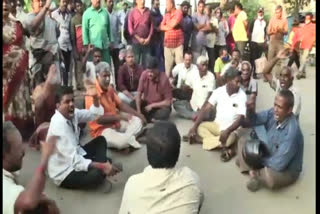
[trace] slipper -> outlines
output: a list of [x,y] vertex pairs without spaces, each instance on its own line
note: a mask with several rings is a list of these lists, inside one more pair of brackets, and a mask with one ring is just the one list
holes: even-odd
[[235,152],[230,149],[223,149],[223,150],[220,157],[221,161],[226,162],[232,159],[232,156],[233,158],[236,154]]

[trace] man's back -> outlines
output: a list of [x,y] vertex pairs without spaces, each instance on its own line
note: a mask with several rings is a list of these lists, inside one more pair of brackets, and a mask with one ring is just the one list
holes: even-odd
[[126,184],[119,213],[129,213],[133,214],[140,213],[182,213],[186,214],[193,213],[198,213],[201,197],[199,178],[196,173],[187,167],[168,169],[155,169],[148,165],[142,173],[131,176]]

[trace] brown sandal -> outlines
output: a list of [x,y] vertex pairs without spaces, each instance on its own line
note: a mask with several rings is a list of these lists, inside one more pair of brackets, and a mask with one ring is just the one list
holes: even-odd
[[220,157],[221,161],[226,162],[227,162],[233,158],[236,154],[232,149],[224,148],[222,152]]

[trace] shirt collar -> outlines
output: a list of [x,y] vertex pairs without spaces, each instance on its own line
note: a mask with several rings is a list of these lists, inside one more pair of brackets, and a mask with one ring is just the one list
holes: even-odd
[[16,179],[16,175],[15,174],[8,171],[4,169],[3,170],[3,175],[11,180],[15,183],[17,183]]
[[105,93],[106,91],[103,90],[100,85],[97,79],[96,78],[95,84],[97,91],[98,95],[101,96],[101,94]]
[[92,12],[93,11],[97,11],[99,13],[102,11],[102,7],[100,6],[101,7],[97,10],[92,6],[91,7]]
[[288,124],[290,119],[292,115],[290,116],[280,123],[277,123],[277,125],[276,129],[281,129],[285,128],[287,124]]

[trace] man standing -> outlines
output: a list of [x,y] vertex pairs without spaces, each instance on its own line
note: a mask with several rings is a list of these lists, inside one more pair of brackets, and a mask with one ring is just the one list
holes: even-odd
[[[110,65],[106,70],[98,65],[96,68],[96,82],[89,86],[89,87],[96,91],[99,97],[102,106],[104,110],[104,114],[96,120],[89,122],[90,132],[91,136],[95,138],[99,136],[103,136],[108,142],[108,148],[115,148],[120,150],[132,147],[136,149],[141,148],[141,146],[136,140],[136,136],[142,127],[142,121],[146,122],[146,121],[143,115],[138,113],[127,104],[120,100],[112,86],[110,86]],[[94,100],[91,96],[86,96],[85,101],[86,109],[90,109],[91,105],[92,105]]]
[[70,33],[71,15],[67,8],[67,7],[69,0],[60,0],[60,4],[58,9],[53,12],[52,11],[51,17],[55,20],[56,20],[59,26],[60,34],[58,39],[59,47],[62,53],[63,61],[65,68],[63,71],[63,83],[66,87],[68,84],[68,78],[71,62],[71,53],[72,47],[70,37]]
[[[282,6],[278,5],[275,10],[275,16],[274,16],[270,19],[269,24],[267,28],[267,34],[269,35],[270,39],[268,51],[268,60],[272,60],[273,58],[277,56],[278,52],[283,48],[283,38],[286,33],[287,35],[288,29],[288,23],[286,18],[282,16]],[[279,62],[276,69],[277,69],[275,73],[277,79],[279,78],[280,62]]]
[[130,177],[126,183],[120,208],[119,214],[138,213],[176,213],[191,214],[199,213],[200,211],[204,196],[200,186],[199,176],[188,167],[176,167],[180,151],[181,138],[176,126],[172,122],[164,121],[156,123],[147,133],[147,157],[150,165],[145,168],[143,172]]
[[237,164],[240,168],[242,172],[249,171],[250,176],[250,180],[247,184],[248,189],[253,192],[257,191],[262,186],[271,189],[277,189],[281,187],[287,186],[295,182],[298,178],[302,169],[303,158],[304,140],[299,124],[292,112],[292,110],[294,103],[294,97],[291,91],[285,89],[278,92],[275,98],[274,107],[268,110],[259,113],[255,113],[255,106],[254,102],[248,102],[247,107],[247,115],[246,120],[253,126],[261,125],[266,128],[267,142],[262,141],[268,155],[263,157],[261,160],[262,168],[257,170],[253,170],[246,163],[242,151],[245,141],[240,140],[239,143]]
[[193,54],[193,58],[195,64],[198,57],[206,52],[205,45],[206,47],[206,35],[211,29],[208,16],[204,13],[205,3],[201,0],[198,2],[197,13],[191,18],[193,19],[194,29],[192,36],[191,47]]
[[193,23],[192,18],[189,14],[189,10],[191,6],[189,2],[187,1],[183,1],[180,6],[183,14],[183,20],[182,27],[184,34],[184,52],[188,50],[189,48],[189,44],[193,29]]
[[112,176],[121,170],[117,167],[113,166],[110,159],[106,157],[107,142],[104,137],[101,136],[94,139],[82,147],[79,141],[80,130],[78,126],[79,123],[84,123],[98,119],[104,112],[103,108],[99,103],[99,99],[96,91],[91,89],[87,91],[87,96],[92,96],[94,101],[89,110],[82,110],[74,108],[74,97],[72,88],[68,87],[62,87],[57,91],[56,104],[57,109],[51,120],[47,136],[47,140],[51,136],[59,136],[55,147],[57,152],[52,155],[48,164],[48,174],[55,184],[64,188],[77,189],[93,188],[103,183],[106,185],[101,190],[108,193],[111,189],[111,183],[106,180],[106,176]]
[[110,52],[112,59],[114,67],[115,80],[116,79],[117,79],[118,70],[120,65],[119,58],[119,52],[120,50],[123,46],[121,42],[121,17],[119,12],[115,11],[114,12],[113,6],[114,8],[114,1],[112,0],[106,0],[106,4],[107,10],[109,16],[111,28],[111,32],[113,39]]
[[48,214],[50,213],[44,213],[44,210],[51,210],[50,214],[59,214],[59,210],[57,207],[55,202],[46,197],[43,193],[45,186],[46,177],[45,172],[47,168],[48,160],[51,155],[54,151],[56,139],[54,136],[48,139],[48,142],[41,142],[41,157],[40,162],[31,180],[25,188],[17,183],[17,177],[15,172],[21,169],[25,153],[21,135],[12,122],[8,121],[3,123],[3,139],[2,143],[3,153],[3,186],[3,209],[2,214],[24,213],[28,211],[31,213],[39,213]]
[[92,5],[84,12],[82,20],[82,28],[83,44],[86,53],[89,44],[95,45],[93,46],[102,50],[102,60],[110,64],[111,64],[110,49],[112,45],[113,40],[110,27],[110,19],[108,14],[106,10],[100,6],[100,0],[91,0]]
[[[221,161],[229,161],[235,154],[234,148],[228,148],[237,142],[238,137],[236,131],[240,126],[246,112],[246,102],[247,98],[245,93],[240,87],[241,77],[240,72],[233,68],[229,68],[226,72],[225,77],[227,84],[214,90],[207,103],[205,103],[198,116],[193,126],[189,132],[189,136],[191,142],[196,141],[196,143],[201,143],[196,136],[197,133],[202,139],[203,149],[207,150],[211,150],[219,147],[222,148]],[[216,104],[216,116],[214,122],[202,122],[206,111],[208,111]]]
[[305,72],[307,61],[309,54],[313,47],[314,46],[316,37],[315,33],[315,24],[311,22],[313,16],[311,13],[307,13],[305,17],[305,24],[300,30],[298,34],[298,39],[293,42],[292,47],[294,47],[296,43],[296,42],[300,41],[300,46],[301,52],[299,73],[296,75],[297,79],[304,78],[306,78],[306,72]]
[[142,65],[145,67],[147,61],[147,57],[150,56],[151,51],[150,47],[150,43],[154,28],[153,23],[152,17],[149,9],[145,7],[145,0],[136,0],[137,6],[130,11],[128,19],[128,29],[129,33],[132,38],[132,42],[133,50],[135,54],[135,58],[137,63]]
[[258,9],[257,17],[252,26],[251,43],[250,49],[251,51],[251,64],[253,68],[253,76],[256,77],[256,75],[255,60],[261,57],[262,53],[266,52],[265,51],[267,35],[266,32],[267,23],[264,19],[264,11],[263,7]]
[[75,9],[76,13],[73,18],[72,16],[71,23],[71,28],[70,32],[71,34],[71,39],[73,47],[73,52],[75,64],[75,70],[76,88],[79,90],[85,89],[83,87],[83,70],[82,68],[83,64],[81,63],[83,55],[83,51],[82,30],[82,22],[83,8],[83,4],[81,0],[76,0],[75,3]]
[[242,4],[240,2],[236,2],[234,8],[234,13],[236,17],[234,25],[232,29],[232,33],[235,43],[236,47],[240,52],[242,57],[244,54],[244,50],[246,45],[248,41],[247,30],[248,24],[247,15],[243,8]]
[[166,120],[169,118],[171,111],[172,95],[172,91],[170,83],[168,78],[165,73],[161,72],[157,69],[158,66],[157,61],[154,57],[150,57],[147,64],[146,69],[142,74],[139,81],[138,92],[136,96],[135,103],[130,104],[137,109],[138,113],[142,113],[146,118],[148,122],[154,122],[157,120]]
[[159,29],[165,32],[164,39],[164,50],[165,66],[165,70],[167,77],[171,77],[171,70],[175,62],[177,64],[183,62],[183,51],[184,37],[182,29],[183,16],[181,11],[176,9],[174,0],[166,0],[166,13],[162,22]]

